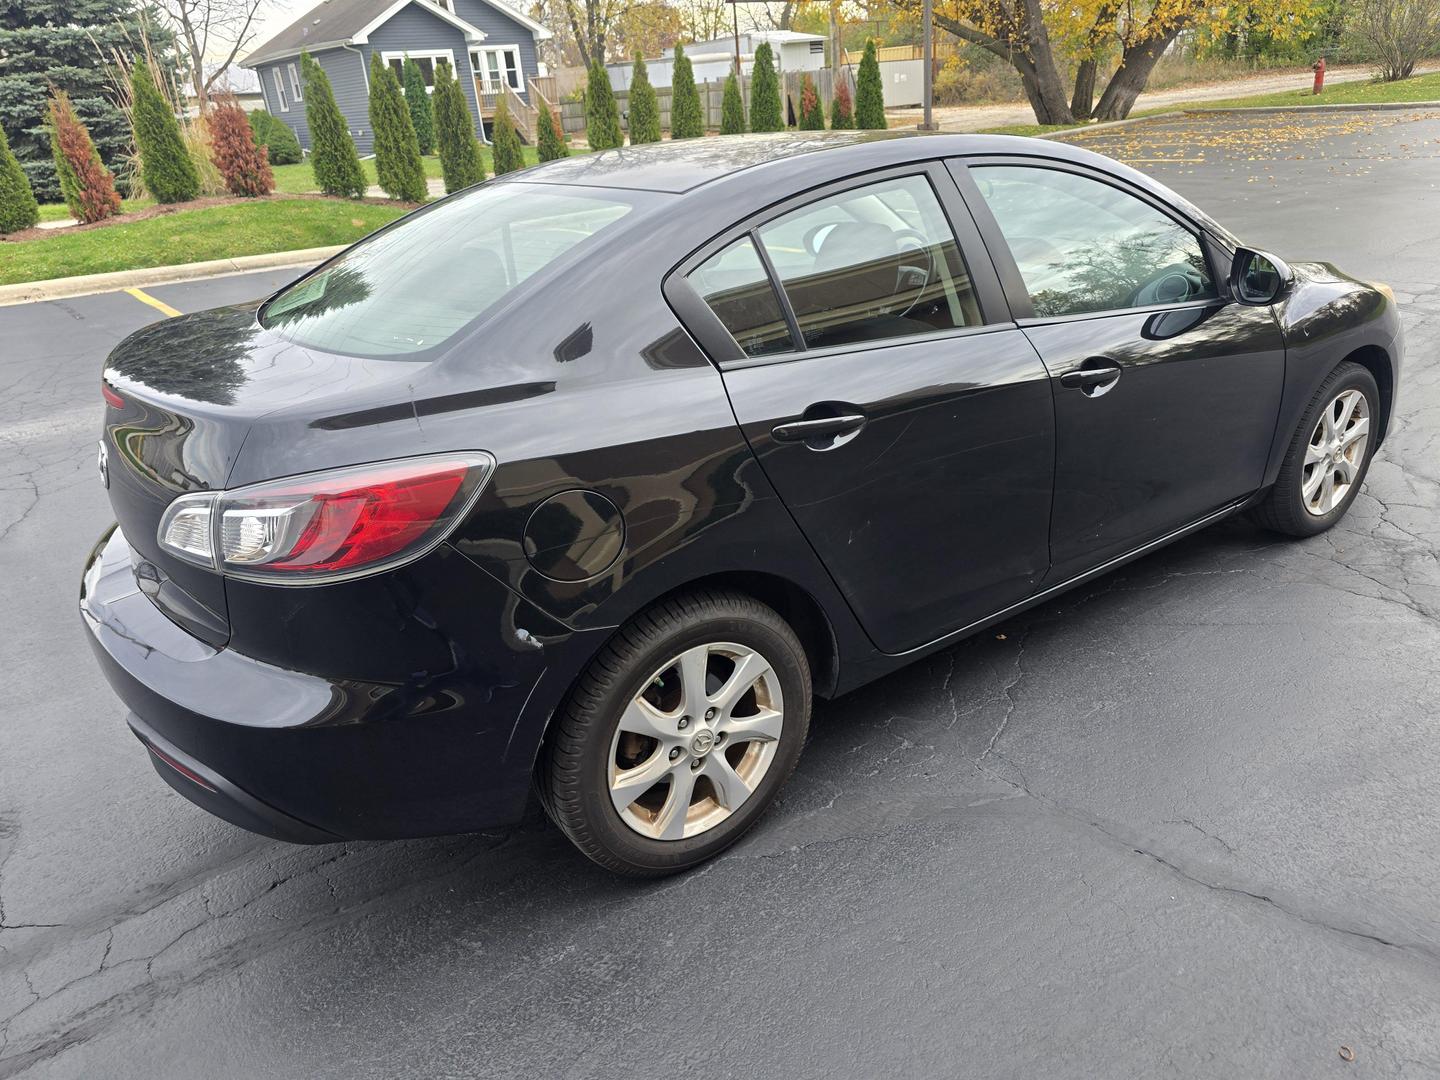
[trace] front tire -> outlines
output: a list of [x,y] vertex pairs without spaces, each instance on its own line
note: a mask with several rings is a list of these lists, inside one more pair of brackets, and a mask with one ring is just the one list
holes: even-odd
[[1264,528],[1291,536],[1308,537],[1330,529],[1343,517],[1358,494],[1374,451],[1379,418],[1379,394],[1374,378],[1366,368],[1351,362],[1343,362],[1326,378],[1312,401],[1291,440],[1274,486],[1251,512],[1252,519]]
[[613,872],[634,876],[657,876],[684,870],[714,856],[741,838],[768,806],[797,763],[808,729],[812,688],[807,656],[795,633],[773,609],[741,593],[705,590],[660,602],[626,623],[586,668],[553,721],[537,770],[537,787],[546,813],[585,855]]

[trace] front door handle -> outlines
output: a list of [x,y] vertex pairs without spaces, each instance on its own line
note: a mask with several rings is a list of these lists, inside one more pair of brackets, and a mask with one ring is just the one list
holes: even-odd
[[838,415],[795,421],[779,425],[773,428],[771,433],[773,438],[782,442],[808,442],[832,438],[858,431],[864,424],[867,418],[862,414],[842,414]]
[[1067,389],[1081,389],[1087,396],[1094,397],[1101,396],[1114,386],[1122,374],[1122,368],[1115,362],[1097,358],[1085,361],[1086,366],[1063,374],[1060,378],[1060,385]]

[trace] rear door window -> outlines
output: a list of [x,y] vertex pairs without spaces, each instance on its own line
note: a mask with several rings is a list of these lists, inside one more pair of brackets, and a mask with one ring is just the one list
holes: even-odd
[[689,282],[748,356],[756,357],[791,351],[793,347],[791,333],[769,277],[751,239],[748,235],[718,252],[690,274]]

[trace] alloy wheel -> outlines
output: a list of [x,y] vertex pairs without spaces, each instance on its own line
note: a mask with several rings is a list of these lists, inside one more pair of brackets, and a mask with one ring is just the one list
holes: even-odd
[[681,840],[704,833],[728,818],[750,798],[771,767],[784,726],[784,705],[778,676],[768,661],[755,649],[726,641],[690,647],[657,669],[622,713],[612,740],[607,772],[611,801],[623,821],[634,831],[653,840]]
[[1369,406],[1364,394],[1355,389],[1347,389],[1332,400],[1323,411],[1310,437],[1305,453],[1301,485],[1302,501],[1310,515],[1326,516],[1346,499],[1360,472],[1368,443],[1370,427]]

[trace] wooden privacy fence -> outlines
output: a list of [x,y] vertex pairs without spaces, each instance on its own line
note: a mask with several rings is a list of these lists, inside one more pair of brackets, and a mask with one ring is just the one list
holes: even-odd
[[[707,128],[714,130],[720,128],[722,116],[724,80],[707,80],[696,84]],[[790,123],[789,104],[793,104],[795,119],[799,116],[801,90],[803,75],[799,72],[782,72],[781,76],[782,102],[782,120]],[[584,102],[569,100],[560,104],[562,124],[567,136],[583,136],[586,128]],[[814,82],[828,122],[830,104],[834,94],[835,76],[830,68],[808,72]],[[669,131],[672,90],[668,87],[656,90],[660,116],[660,125],[663,131]],[[625,118],[628,112],[629,91],[615,91],[616,102],[622,118],[622,127],[629,128]],[[750,79],[741,81],[748,114],[750,98]],[[841,75],[851,86],[853,100],[853,73],[843,70]]]

